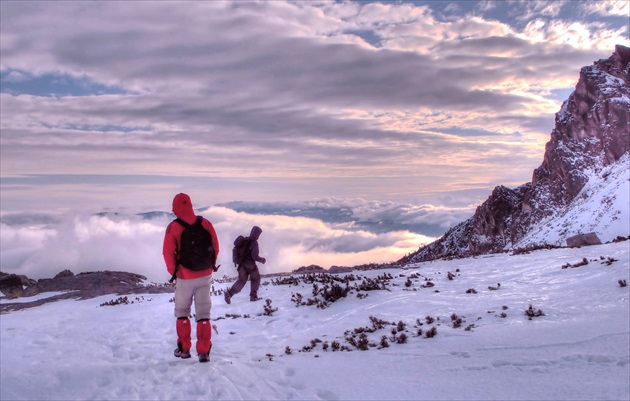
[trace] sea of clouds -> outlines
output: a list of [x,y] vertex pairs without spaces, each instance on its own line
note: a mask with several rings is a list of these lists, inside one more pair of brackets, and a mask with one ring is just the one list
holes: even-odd
[[[321,199],[316,201],[296,203],[281,202],[271,203],[234,202],[197,209],[196,213],[204,216],[213,223],[220,242],[219,275],[235,273],[231,258],[232,242],[239,235],[248,235],[252,226],[257,225],[264,229],[259,242],[262,255],[268,262],[261,266],[262,273],[288,272],[302,266],[314,264],[327,268],[334,265],[351,266],[366,263],[377,263],[394,261],[432,241],[453,225],[469,217],[474,211],[470,208],[443,208],[432,206],[358,200]],[[135,212],[125,211],[108,211],[91,213],[47,214],[14,214],[2,216],[0,244],[0,270],[7,273],[22,274],[35,279],[52,277],[66,268],[75,273],[102,270],[122,270],[141,274],[155,282],[165,282],[168,278],[162,255],[162,247],[165,229],[174,216],[168,211]]]

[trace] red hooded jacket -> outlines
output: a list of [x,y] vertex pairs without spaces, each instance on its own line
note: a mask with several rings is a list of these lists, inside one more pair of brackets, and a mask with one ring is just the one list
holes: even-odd
[[[173,220],[167,227],[163,247],[163,255],[169,275],[173,274],[177,265],[177,257],[180,246],[181,235],[185,227]],[[188,224],[194,224],[197,216],[194,213],[190,197],[186,194],[180,193],[173,200],[173,211],[176,216]],[[211,275],[213,271],[212,269],[197,271],[190,270],[184,266],[180,266],[177,273],[177,278],[184,279],[192,279]],[[219,244],[216,233],[213,226],[207,219],[203,218],[202,225],[212,236],[213,247],[218,258],[219,250]]]

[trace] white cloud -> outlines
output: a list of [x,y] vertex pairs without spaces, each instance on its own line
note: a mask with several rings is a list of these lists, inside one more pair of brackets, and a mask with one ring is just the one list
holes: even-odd
[[[303,199],[328,195],[399,198],[424,192],[429,187],[435,190],[476,189],[479,182],[491,187],[509,180],[526,181],[539,162],[560,101],[550,96],[551,91],[574,86],[580,68],[608,55],[625,34],[600,23],[534,20],[521,31],[514,25],[476,16],[456,21],[439,21],[430,5],[416,6],[411,3],[307,2],[193,2],[182,8],[170,2],[7,2],[2,11],[2,67],[34,74],[53,71],[72,77],[85,77],[96,84],[114,85],[134,94],[52,98],[0,94],[2,174],[11,176],[27,174],[134,174],[253,179],[260,183],[249,199],[273,195],[264,187],[285,187],[280,199],[290,195]],[[513,7],[527,7],[536,18],[557,17],[559,2],[517,3]],[[353,34],[353,30],[369,30],[382,40],[378,50]],[[31,202],[27,188],[2,193],[15,204]],[[55,196],[72,193],[69,186],[55,188]],[[83,127],[122,127],[118,130],[94,130]],[[223,199],[229,195],[224,187],[217,189]],[[77,201],[90,195],[74,193]],[[107,187],[98,192],[107,198]]]
[[[156,282],[163,282],[168,279],[162,255],[162,245],[166,226],[170,221],[166,216],[145,219],[133,214],[112,212],[105,215],[69,214],[60,219],[60,223],[52,225],[28,224],[2,224],[1,250],[2,272],[24,274],[35,279],[52,277],[64,269],[69,269],[75,273],[100,270],[121,270],[141,274]],[[259,225],[263,230],[260,240],[261,255],[267,258],[267,263],[261,266],[261,272],[266,273],[290,271],[304,265],[317,264],[326,267],[334,265],[354,265],[373,262],[390,262],[398,259],[435,238],[404,231],[399,231],[376,234],[366,231],[336,227],[313,218],[261,215],[236,212],[222,207],[211,207],[199,213],[213,222],[220,242],[219,275],[227,274],[233,276],[235,272],[231,259],[232,241],[239,235],[248,235],[253,225]]]
[[605,16],[619,16],[629,18],[630,16],[630,3],[626,0],[608,0],[606,1],[597,1],[581,2],[580,5],[583,9],[586,14],[597,14]]
[[518,12],[514,12],[514,16],[517,20],[526,21],[531,19],[540,17],[551,18],[557,17],[559,15],[560,11],[566,4],[566,0],[535,0],[531,1],[524,1],[518,2]]
[[568,22],[556,20],[538,19],[529,21],[523,32],[524,36],[536,42],[540,42],[551,43],[555,45],[564,45],[582,49],[598,48],[603,50],[610,49],[614,49],[615,44],[627,42],[627,38],[623,36],[628,34],[626,29],[613,30],[605,28],[603,24],[593,22],[589,23],[583,22]]

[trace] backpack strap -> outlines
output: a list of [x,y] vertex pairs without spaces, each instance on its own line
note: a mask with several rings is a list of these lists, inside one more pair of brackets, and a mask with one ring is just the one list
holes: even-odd
[[[179,218],[175,218],[177,219],[173,220],[177,222],[185,228],[192,226],[181,219]],[[196,216],[196,219],[194,224],[201,224],[203,219],[203,217],[201,216]]]
[[182,227],[187,228],[190,226],[190,225],[181,219],[180,218],[176,218],[174,221],[180,224]]

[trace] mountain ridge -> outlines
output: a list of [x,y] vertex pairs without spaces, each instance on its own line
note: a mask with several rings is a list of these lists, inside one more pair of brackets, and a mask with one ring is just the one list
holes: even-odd
[[[608,199],[610,203],[626,208],[626,214],[621,216],[628,222],[628,181],[627,176],[630,148],[629,122],[630,118],[630,48],[618,44],[610,58],[596,61],[593,65],[582,68],[574,91],[564,103],[555,118],[555,127],[552,131],[550,140],[546,145],[542,164],[532,172],[532,181],[513,189],[501,185],[496,187],[486,201],[479,206],[472,217],[452,228],[440,238],[397,262],[401,264],[415,263],[447,257],[462,257],[497,252],[523,245],[561,245],[567,237],[579,233],[568,228],[551,242],[545,238],[545,229],[539,225],[562,215],[572,215],[570,209],[576,206],[574,201],[579,195],[588,196],[583,190],[589,182],[593,188],[599,186],[593,181],[604,180],[611,176],[602,177],[601,172],[608,168],[617,172],[614,176],[620,183],[613,198],[622,198],[620,202]],[[626,227],[625,232],[611,233],[596,233],[605,236],[627,235],[630,229]],[[540,233],[535,239],[524,240],[533,229]]]

